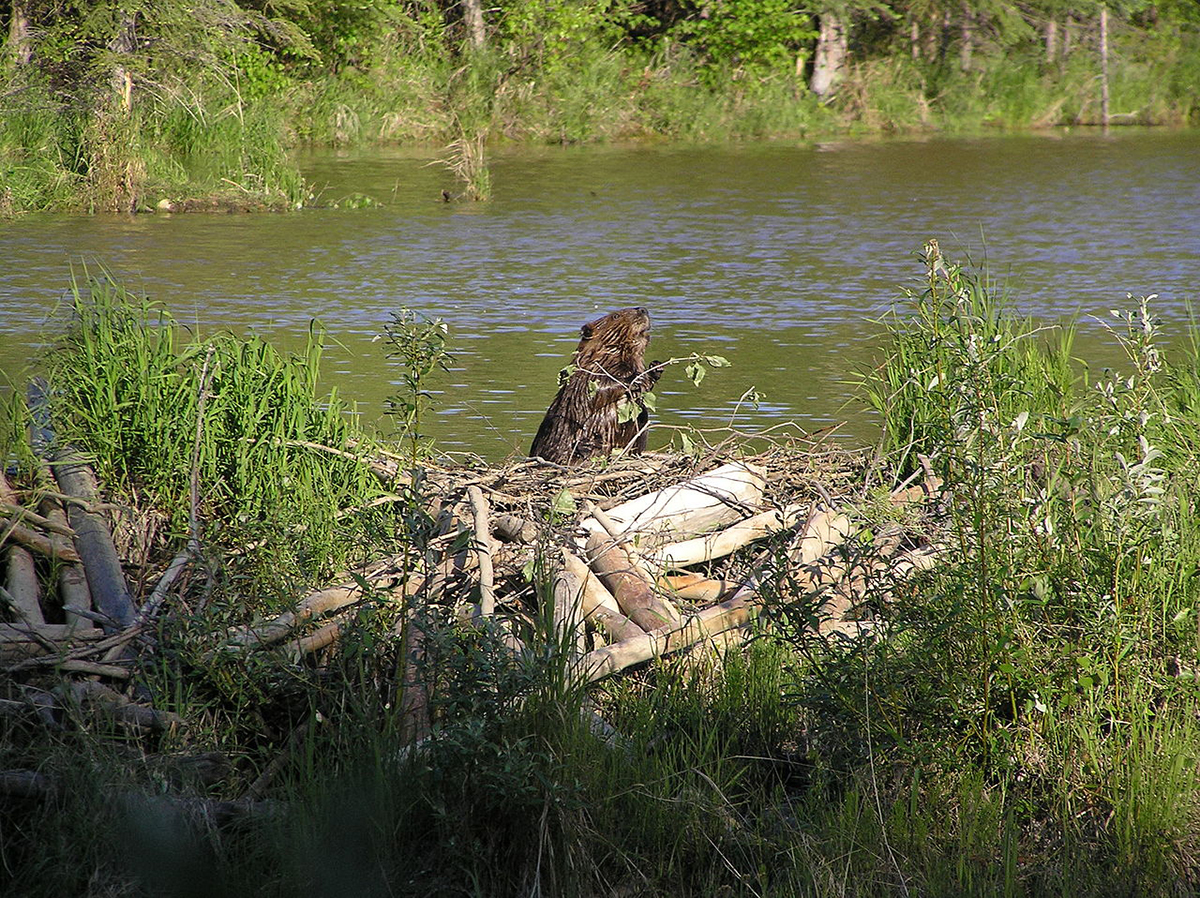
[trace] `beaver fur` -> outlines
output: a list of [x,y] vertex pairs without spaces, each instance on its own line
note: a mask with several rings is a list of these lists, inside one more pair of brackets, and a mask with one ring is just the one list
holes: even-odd
[[[608,314],[585,324],[570,367],[538,430],[530,450],[530,456],[565,465],[576,464],[596,455],[606,455],[616,449],[627,448],[640,453],[646,446],[646,426],[650,416],[641,395],[653,388],[660,374],[656,367],[647,368],[644,356],[649,343],[650,317],[644,308],[626,308]],[[634,402],[638,413],[632,418],[620,413],[621,405]]]

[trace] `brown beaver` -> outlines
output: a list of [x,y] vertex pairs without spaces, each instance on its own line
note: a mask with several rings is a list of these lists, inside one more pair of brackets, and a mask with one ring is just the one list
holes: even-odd
[[644,357],[649,341],[650,317],[644,308],[628,308],[616,311],[585,324],[572,363],[534,438],[529,455],[564,465],[578,463],[591,457],[627,447],[636,452],[644,451],[649,413],[641,396],[657,383],[659,371],[654,365],[648,371]]

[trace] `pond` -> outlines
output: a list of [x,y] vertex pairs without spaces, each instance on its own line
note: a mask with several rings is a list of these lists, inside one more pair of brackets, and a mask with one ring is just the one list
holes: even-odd
[[[1120,362],[1098,319],[1130,304],[1125,295],[1159,294],[1152,307],[1181,340],[1200,285],[1200,133],[1126,130],[979,138],[690,147],[501,148],[491,156],[492,200],[442,203],[441,190],[455,188],[435,149],[307,153],[302,167],[327,201],[362,193],[381,204],[367,209],[320,208],[287,215],[28,216],[0,223],[0,368],[17,381],[58,326],[52,315],[75,270],[105,268],[126,285],[163,303],[179,321],[206,333],[221,329],[262,334],[287,346],[300,346],[313,317],[328,331],[327,380],[385,429],[384,403],[397,378],[377,337],[401,307],[447,321],[454,369],[434,382],[436,419],[430,429],[442,449],[475,452],[493,461],[526,450],[585,321],[612,309],[638,304],[651,310],[654,332],[649,356],[664,359],[697,352],[724,355],[733,367],[712,372],[697,389],[675,368],[660,382],[653,448],[670,440],[671,425],[756,430],[790,419],[809,431],[848,421],[838,432],[853,440],[871,439],[873,424],[854,399],[853,379],[871,362],[880,317],[921,274],[916,254],[925,240],[937,236],[947,256],[985,261],[1021,311],[1046,322],[1083,315],[1077,350],[1095,366]],[[764,396],[756,407],[740,399],[753,388]]]

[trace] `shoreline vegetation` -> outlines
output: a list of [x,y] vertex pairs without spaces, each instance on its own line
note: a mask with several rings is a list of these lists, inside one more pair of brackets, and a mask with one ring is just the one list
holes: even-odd
[[[421,431],[441,362],[454,350],[452,324],[400,313],[386,336],[400,382],[392,437],[366,432],[341,397],[316,393],[322,336],[314,326],[307,351],[287,357],[258,339],[196,337],[104,276],[74,287],[75,325],[48,359],[45,383],[26,398],[9,394],[0,417],[3,619],[0,629],[0,892],[29,896],[418,895],[1189,895],[1200,886],[1200,337],[1169,358],[1148,296],[1112,312],[1111,331],[1125,362],[1096,374],[1074,358],[1071,327],[1041,328],[1014,316],[985,272],[955,263],[928,242],[920,275],[881,326],[878,363],[861,374],[861,397],[885,425],[879,447],[851,452],[778,429],[749,442],[728,432],[651,433],[649,454],[565,468],[522,459],[495,466],[442,465]],[[720,473],[737,498],[709,504],[727,514],[700,538],[654,535],[695,509],[693,500],[634,529],[630,502]],[[105,576],[91,573],[97,539],[119,557]],[[571,614],[600,580],[585,628]]]
[[798,6],[785,0],[644,0],[512,0],[485,6],[478,0],[243,3],[130,3],[90,0],[55,6],[35,0],[9,0],[0,13],[0,216],[34,210],[145,211],[292,209],[319,202],[301,178],[289,151],[300,145],[418,144],[439,147],[462,188],[447,198],[488,196],[486,148],[504,143],[560,144],[631,140],[704,142],[926,132],[952,133],[1121,124],[1184,126],[1200,124],[1200,11],[1192,0],[1034,0],[1021,4],[951,0],[846,0]]

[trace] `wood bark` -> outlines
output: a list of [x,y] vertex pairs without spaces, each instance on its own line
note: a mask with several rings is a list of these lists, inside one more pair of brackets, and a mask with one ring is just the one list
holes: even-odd
[[486,38],[484,12],[481,0],[461,0],[461,6],[469,44],[473,51],[479,51],[485,48]]
[[[101,516],[72,503],[68,509],[68,520],[76,535],[74,543],[83,566],[90,592],[97,611],[108,619],[103,625],[106,632],[114,633],[128,626],[134,619],[136,612],[112,538],[108,525]],[[57,458],[53,468],[55,477],[65,494],[90,503],[97,498],[97,483],[91,471],[76,455],[65,453]]]
[[626,547],[615,544],[608,535],[592,532],[587,536],[586,547],[589,564],[603,583],[615,597],[622,611],[639,626],[647,631],[673,625],[681,619],[678,611],[666,600],[656,594],[654,579],[631,554]]
[[29,10],[30,5],[29,0],[12,0],[8,39],[7,52],[11,60],[20,66],[31,63],[33,51],[32,31]]
[[1058,47],[1058,22],[1052,17],[1046,21],[1044,35],[1045,53],[1045,61],[1048,66],[1052,65],[1057,61]]
[[820,14],[819,36],[814,56],[814,65],[810,83],[810,90],[820,98],[831,97],[842,77],[848,50],[848,41],[846,29],[840,16],[830,10]]

